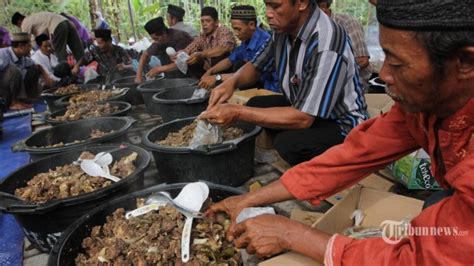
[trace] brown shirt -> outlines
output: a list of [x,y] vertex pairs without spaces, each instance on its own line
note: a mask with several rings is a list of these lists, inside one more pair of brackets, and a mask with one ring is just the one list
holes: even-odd
[[[183,50],[190,55],[194,53],[209,50],[218,47],[223,47],[228,48],[230,52],[235,48],[236,44],[235,38],[231,30],[224,26],[220,26],[210,35],[206,35],[202,33],[199,37],[195,38],[193,42]],[[204,63],[204,69],[208,70],[211,66],[211,60],[207,57]]]
[[177,51],[185,49],[194,39],[186,32],[180,30],[170,29],[169,28],[168,35],[169,40],[168,43],[159,43],[153,42],[151,46],[147,49],[147,53],[151,56],[158,56],[162,64],[163,65],[171,63],[170,57],[166,54],[166,47],[173,47]]

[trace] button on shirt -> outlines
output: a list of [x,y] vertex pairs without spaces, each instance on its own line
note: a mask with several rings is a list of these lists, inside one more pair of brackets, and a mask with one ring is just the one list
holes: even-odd
[[271,40],[266,43],[262,51],[253,61],[254,66],[261,71],[265,72],[274,67],[277,73],[281,89],[294,108],[313,116],[337,121],[341,128],[343,136],[347,134],[350,130],[368,118],[365,100],[359,78],[357,65],[350,45],[349,38],[344,29],[333,21],[316,6],[293,42],[288,34],[274,34]]
[[11,46],[6,48],[1,48],[0,51],[0,75],[9,65],[13,64],[17,66],[20,70],[23,78],[25,77],[27,70],[30,66],[35,65],[34,61],[30,58],[25,56],[18,58],[15,54]]
[[37,64],[41,65],[43,68],[48,74],[50,78],[56,81],[57,81],[61,79],[55,76],[54,77],[54,72],[53,68],[57,65],[58,65],[58,61],[57,57],[53,54],[49,56],[45,55],[41,50],[37,50],[31,57],[33,61]]
[[[271,37],[269,33],[263,30],[258,26],[256,30],[252,35],[251,39],[241,43],[241,45],[234,49],[228,58],[234,65],[240,61],[249,62],[255,57],[257,53]],[[278,82],[277,80],[276,73],[273,68],[271,71],[266,72],[262,73],[260,80],[264,83],[264,88],[277,92],[279,92]]]

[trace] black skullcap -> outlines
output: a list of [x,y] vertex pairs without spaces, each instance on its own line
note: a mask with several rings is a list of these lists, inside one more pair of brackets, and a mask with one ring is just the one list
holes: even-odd
[[38,46],[41,46],[42,42],[48,40],[50,40],[49,36],[45,34],[42,34],[38,35],[35,39],[35,40]]
[[470,0],[382,0],[378,0],[376,5],[378,22],[388,27],[410,30],[432,30],[436,31],[443,30],[451,30],[474,29],[474,3]]
[[165,25],[162,17],[157,17],[159,18],[155,18],[147,22],[144,27],[148,34],[156,34],[161,35],[161,33],[165,30],[167,30],[167,28]]
[[246,20],[256,20],[256,12],[254,7],[249,5],[239,5],[241,6],[236,6],[232,8],[231,15],[231,19]]
[[13,33],[11,36],[11,41],[14,42],[28,42],[32,39],[31,38],[29,33],[21,32],[19,33]]
[[24,16],[20,13],[19,12],[15,12],[13,16],[12,15],[12,19],[11,21],[13,25],[17,25],[17,22],[20,20],[24,19],[26,17]]
[[184,15],[185,15],[185,11],[184,9],[180,7],[175,5],[169,4],[168,6],[167,13],[168,13],[173,16],[179,19],[183,19]]
[[100,38],[106,40],[111,40],[111,30],[109,29],[95,29],[94,32],[94,34],[96,38]]
[[210,16],[215,20],[219,19],[218,18],[218,14],[217,10],[213,7],[207,6],[208,7],[204,7],[201,11],[201,17],[204,16]]
[[316,2],[318,5],[322,3],[327,3],[328,7],[329,6],[332,4],[332,0],[316,0]]

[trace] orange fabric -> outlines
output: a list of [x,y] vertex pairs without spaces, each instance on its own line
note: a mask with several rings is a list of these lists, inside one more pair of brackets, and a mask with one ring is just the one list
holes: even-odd
[[309,200],[314,204],[335,193],[356,183],[369,174],[421,147],[429,153],[431,160],[431,171],[441,186],[454,189],[454,195],[426,209],[411,222],[412,226],[455,227],[461,231],[467,231],[467,236],[410,236],[396,245],[386,244],[380,237],[361,240],[354,240],[338,235],[333,236],[327,251],[325,260],[336,265],[348,264],[359,265],[367,264],[376,265],[397,263],[403,265],[409,264],[440,265],[474,263],[474,175],[474,144],[472,135],[474,127],[474,99],[471,99],[464,107],[455,114],[441,121],[438,132],[439,146],[443,158],[444,169],[436,153],[436,135],[435,124],[439,118],[434,116],[406,113],[399,105],[395,105],[390,111],[378,118],[372,119],[352,130],[343,144],[334,147],[322,155],[289,170],[280,178],[283,185],[298,199]]

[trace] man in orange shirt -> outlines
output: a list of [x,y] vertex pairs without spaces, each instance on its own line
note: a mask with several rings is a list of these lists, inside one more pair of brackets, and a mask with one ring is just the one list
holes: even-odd
[[[211,207],[207,214],[224,211],[230,215],[233,221],[243,208],[260,206],[291,199],[307,200],[315,204],[337,192],[353,185],[369,174],[422,147],[430,155],[433,174],[442,187],[454,191],[424,210],[410,222],[413,227],[455,228],[468,234],[461,236],[410,236],[393,245],[384,242],[382,238],[372,238],[357,240],[336,234],[332,236],[281,216],[273,215],[262,215],[238,224],[233,223],[228,231],[228,236],[235,239],[236,246],[261,256],[272,255],[287,250],[293,250],[329,265],[335,264],[364,265],[454,265],[474,263],[474,180],[474,137],[474,16],[474,5],[468,0],[451,1],[441,0],[414,1],[410,0],[377,0],[377,16],[380,23],[380,41],[386,57],[380,76],[387,83],[387,92],[396,102],[395,106],[386,114],[366,122],[351,131],[344,143],[330,149],[322,155],[289,170],[278,181],[248,194],[229,198]],[[268,0],[265,4],[278,14],[278,10],[292,0],[281,1],[280,5]],[[295,5],[300,4],[304,0],[295,0]]]

